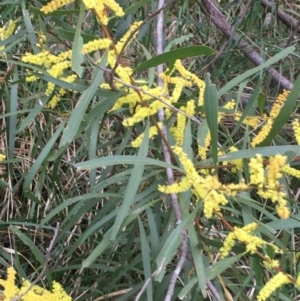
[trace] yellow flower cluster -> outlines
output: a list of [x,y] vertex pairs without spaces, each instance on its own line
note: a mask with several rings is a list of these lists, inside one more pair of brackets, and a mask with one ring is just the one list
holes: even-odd
[[203,201],[204,212],[205,218],[211,218],[215,210],[216,211],[220,211],[220,205],[226,205],[228,201],[225,196],[225,194],[231,195],[235,195],[239,191],[248,187],[244,183],[236,184],[238,185],[231,184],[228,186],[224,185],[219,182],[217,177],[209,175],[205,177],[199,175],[196,170],[191,160],[187,156],[184,152],[180,146],[174,146],[173,149],[174,153],[179,156],[178,157],[186,174],[186,175],[181,182],[166,186],[159,185],[158,190],[162,192],[167,194],[174,193],[179,193],[187,190],[191,188],[195,196],[199,199]]
[[246,246],[246,250],[252,254],[256,252],[258,248],[262,248],[263,246],[267,244],[272,246],[276,254],[277,253],[282,253],[282,251],[275,245],[267,243],[262,239],[258,237],[251,234],[258,226],[259,225],[255,223],[251,223],[241,228],[235,227],[233,232],[229,233],[224,242],[223,246],[220,250],[221,257],[223,258],[229,255],[229,253],[234,246],[235,242],[236,241],[243,242]]
[[[14,21],[10,20],[7,25],[1,28],[0,26],[0,39],[1,41],[6,39],[10,37],[13,33],[16,25]],[[4,46],[0,46],[0,53],[4,48]]]
[[[170,128],[170,131],[174,137],[176,142],[176,145],[181,146],[182,146],[184,138],[185,129],[186,123],[186,116],[182,114],[177,114],[177,126]],[[187,102],[186,106],[182,106],[181,105],[180,110],[186,113],[187,115],[192,116],[194,115],[195,107],[195,105],[194,100],[191,100]]]
[[300,125],[298,120],[296,119],[294,119],[292,123],[292,126],[296,140],[298,145],[300,145]]
[[[70,68],[71,64],[71,51],[67,51],[60,54],[56,56],[56,55],[52,54],[48,51],[45,50],[35,55],[27,53],[21,58],[23,62],[34,64],[46,68],[47,72],[53,77],[71,83],[75,81],[77,77],[74,73],[70,75],[65,77],[63,74],[66,70]],[[52,97],[47,106],[53,109],[57,104],[61,97],[65,94],[66,90],[61,88],[56,95]],[[46,90],[44,95],[50,96],[54,92],[55,88],[55,84],[48,81]],[[31,75],[25,80],[29,82],[35,80],[36,80],[36,76]]]
[[[35,285],[22,297],[22,301],[51,301],[55,300],[60,301],[70,301],[72,300],[63,289],[60,284],[54,281],[53,284],[53,288],[52,293],[43,288]],[[10,266],[7,270],[7,280],[0,279],[0,285],[4,287],[4,293],[3,291],[4,296],[2,296],[1,300],[6,301],[10,301],[19,295],[23,293],[28,290],[31,285],[29,281],[23,279],[23,282],[21,288],[19,288],[15,285],[16,271]]]
[[[111,9],[116,15],[120,17],[124,16],[124,12],[123,10],[116,1],[112,0],[82,0],[85,5],[87,9],[94,9],[98,21],[102,24],[107,25],[108,21],[108,16],[106,9],[107,8]],[[40,10],[46,14],[53,12],[66,5],[72,2],[74,2],[74,0],[52,0],[46,5],[41,8],[42,9]]]
[[[138,148],[141,144],[143,140],[144,135],[143,133],[139,135],[135,140],[131,142],[131,145],[136,148]],[[149,129],[149,139],[158,134],[158,131],[156,126],[151,126]],[[158,125],[161,130],[163,126],[163,124],[162,122],[158,122]]]
[[1,154],[0,155],[0,162],[4,161],[6,157],[5,155]]
[[261,290],[258,295],[257,298],[258,301],[264,301],[268,299],[274,291],[283,285],[286,284],[290,283],[289,277],[285,274],[281,272],[278,272],[274,277],[269,280]]
[[[232,164],[236,165],[234,166],[236,167],[231,168],[231,170],[234,174],[235,173],[238,171],[243,171],[243,161],[242,159],[238,159],[236,160],[229,161],[225,161],[224,160],[223,165]],[[232,146],[228,149],[232,152],[235,152],[239,150],[234,146]]]
[[282,189],[279,181],[281,180],[283,168],[289,170],[285,167],[286,161],[286,156],[278,155],[270,157],[268,166],[265,171],[263,165],[263,160],[261,155],[257,155],[255,158],[251,158],[249,163],[250,173],[250,183],[257,186],[258,190],[258,194],[262,197],[266,199],[271,199],[272,203],[276,203],[276,211],[280,218],[285,219],[289,218],[290,212],[287,206],[287,202],[284,198],[286,194]]
[[287,165],[286,165],[282,167],[281,171],[294,177],[299,178],[300,178],[300,170],[298,170]]
[[288,96],[290,92],[284,89],[283,93],[278,96],[273,105],[268,120],[267,118],[266,124],[265,124],[257,135],[251,142],[251,146],[254,147],[263,142],[270,132],[272,128],[274,120],[278,115]]

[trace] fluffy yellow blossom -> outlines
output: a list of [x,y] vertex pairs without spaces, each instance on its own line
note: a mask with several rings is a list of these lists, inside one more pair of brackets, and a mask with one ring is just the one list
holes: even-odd
[[187,102],[186,110],[186,114],[189,116],[193,116],[195,113],[195,104],[194,100],[191,100]]
[[266,169],[267,171],[267,184],[269,189],[274,189],[278,188],[279,184],[279,181],[282,176],[281,170],[284,165],[285,165],[286,161],[286,156],[279,155],[275,155],[277,156],[271,157],[270,156],[269,163]]
[[220,212],[220,205],[226,205],[228,202],[223,193],[215,190],[210,190],[212,191],[208,191],[207,195],[205,196],[203,200],[204,204],[204,208],[203,211],[206,218],[211,218],[215,210],[216,211]]
[[[134,22],[123,36],[117,43],[115,46],[115,48],[117,52],[117,54],[121,54],[120,53],[126,41],[127,43],[128,46],[134,38],[135,38],[138,33],[139,32],[135,32],[134,36],[132,33],[138,29],[138,28],[142,23],[142,21],[136,21],[138,22]],[[129,39],[130,37],[130,41]]]
[[294,119],[292,123],[292,126],[296,140],[298,145],[300,145],[300,125],[298,120],[296,119]]
[[285,284],[291,283],[287,275],[281,272],[278,272],[274,277],[269,280],[261,290],[258,295],[257,298],[258,301],[264,301],[268,299],[275,290]]
[[0,279],[0,285],[4,287],[4,293],[5,299],[3,300],[10,301],[14,297],[19,294],[19,290],[15,285],[15,281],[16,271],[11,267],[10,266],[7,270],[7,280],[4,280]]
[[166,186],[160,185],[158,186],[158,190],[164,193],[169,194],[174,193],[178,193],[186,191],[191,188],[192,185],[188,177],[183,177],[179,183],[174,183],[170,185]]
[[172,77],[161,72],[160,77],[164,82],[165,83],[177,85],[180,85],[186,87],[191,87],[192,85],[192,83],[191,82],[184,79],[185,78],[177,77]]
[[261,155],[259,154],[257,154],[255,158],[251,158],[249,163],[250,173],[250,183],[256,185],[261,186],[263,185],[265,181],[263,163],[263,159]]
[[198,145],[198,154],[201,159],[204,160],[206,159],[208,149],[209,149],[211,141],[211,136],[209,130],[206,136],[204,141],[204,145]]
[[268,261],[264,260],[263,263],[266,268],[271,269],[279,267],[279,265],[280,265],[278,260],[271,260],[268,256],[264,256],[267,257],[269,260]]
[[102,38],[104,39],[97,39],[89,42],[83,45],[82,52],[84,54],[85,54],[101,49],[106,49],[110,47],[111,43],[112,43],[110,39],[106,38]]
[[[177,116],[177,125],[172,132],[173,135],[176,141],[176,143],[179,147],[180,146],[183,144],[185,130],[186,120],[186,116],[182,114],[178,113]],[[180,107],[180,110],[185,111],[185,107]]]
[[[144,134],[145,133],[143,133],[139,135],[135,140],[131,142],[131,145],[136,148],[140,146],[143,140]],[[156,126],[151,126],[149,129],[149,138],[151,138],[159,133],[158,132],[158,131]],[[162,122],[158,122],[158,125],[160,129],[161,129],[163,125]]]
[[277,117],[281,109],[290,93],[289,91],[285,90],[283,90],[283,93],[278,95],[278,96],[275,101],[270,112],[270,117],[274,119]]
[[286,165],[282,167],[281,170],[281,171],[285,173],[294,176],[292,177],[300,178],[300,170],[293,168],[287,165]]
[[272,128],[274,120],[275,119],[269,118],[268,118],[266,123],[259,132],[253,139],[251,143],[251,146],[254,147],[263,142],[270,132]]
[[251,223],[241,228],[235,227],[234,226],[234,231],[229,234],[226,238],[224,242],[223,246],[220,250],[221,257],[223,258],[227,256],[233,247],[235,242],[236,241],[243,242],[246,246],[246,251],[252,253],[252,254],[256,252],[258,248],[260,248],[267,244],[271,246],[274,250],[275,253],[282,253],[282,252],[279,248],[272,244],[266,242],[262,239],[258,237],[253,235],[251,232],[253,232],[258,226],[259,225],[255,223]]
[[150,107],[143,107],[138,110],[133,116],[126,119],[122,122],[124,126],[128,126],[126,127],[132,126],[136,123],[137,123],[143,120],[147,117],[151,116],[157,113],[159,109],[163,107],[164,106],[163,103],[157,100],[155,101],[154,101],[148,106]]
[[[16,25],[16,21],[14,21],[10,20],[2,29],[0,26],[0,40],[4,40],[6,39],[12,35],[15,29]],[[4,46],[0,46],[0,53],[4,48]]]
[[263,142],[270,132],[272,128],[274,120],[278,115],[290,92],[285,90],[284,90],[282,94],[279,94],[273,105],[266,123],[262,128],[255,138],[251,141],[251,146],[254,147],[262,142]]
[[41,10],[43,12],[46,14],[50,13],[74,1],[75,0],[52,0],[52,1],[42,7]]
[[226,195],[231,196],[235,196],[238,192],[243,191],[247,191],[249,189],[244,180],[237,184],[232,183],[225,185],[222,186],[222,190]]
[[174,66],[179,73],[186,79],[191,81],[197,85],[199,89],[199,93],[198,104],[199,106],[203,106],[204,104],[204,99],[205,83],[204,81],[200,79],[194,74],[188,71],[182,64],[180,60],[176,60]]
[[[261,116],[246,116],[243,121],[242,123],[246,125],[248,125],[254,129],[258,128],[258,127],[260,124],[265,118]],[[238,122],[240,119],[242,115],[242,113],[236,112],[235,115],[234,119]]]
[[[228,164],[226,163],[233,164],[235,165],[235,167],[231,168],[231,170],[234,174],[235,173],[238,171],[243,171],[243,161],[242,159],[238,159],[236,160],[229,161],[227,162],[223,162],[224,165]],[[232,152],[235,152],[239,150],[234,146],[232,146],[228,149]]]
[[0,162],[4,161],[6,157],[5,155],[1,154],[0,155]]
[[[70,301],[72,300],[70,296],[68,296],[59,283],[53,281],[53,288],[52,293],[43,288],[35,285],[22,297],[22,301],[33,301],[37,300],[42,301],[51,301],[55,300],[60,301]],[[15,285],[15,280],[16,272],[11,266],[7,270],[7,280],[0,279],[0,285],[4,287],[4,299],[0,299],[6,301],[10,301],[21,294],[25,292],[29,289],[31,285],[29,281],[24,280],[20,289]]]

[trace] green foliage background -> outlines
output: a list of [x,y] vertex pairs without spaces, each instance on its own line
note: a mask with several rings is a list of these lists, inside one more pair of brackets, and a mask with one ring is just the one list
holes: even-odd
[[[187,229],[189,237],[189,253],[196,266],[186,260],[175,287],[173,300],[216,300],[206,288],[208,279],[222,300],[253,300],[266,281],[273,276],[263,265],[258,255],[244,255],[245,247],[241,245],[235,247],[230,258],[219,260],[217,254],[229,230],[216,217],[207,221],[203,216],[201,203],[192,203],[190,192],[180,194],[179,198],[183,219],[181,225],[176,225],[170,200],[157,190],[158,185],[167,183],[165,169],[169,165],[163,161],[161,138],[145,139],[140,149],[131,148],[130,141],[150,126],[150,120],[131,128],[124,128],[121,121],[130,114],[125,108],[113,113],[107,112],[121,94],[99,89],[98,84],[104,81],[103,72],[85,60],[82,65],[85,74],[72,85],[51,77],[33,65],[23,63],[21,59],[25,52],[38,53],[45,47],[55,53],[72,48],[80,13],[80,3],[76,2],[47,16],[38,10],[46,1],[15,0],[0,2],[0,20],[2,28],[10,20],[17,22],[17,29],[12,36],[0,41],[0,56],[0,88],[1,106],[0,147],[7,160],[0,165],[1,210],[0,215],[0,264],[3,277],[7,266],[14,265],[20,278],[25,277],[33,281],[46,264],[45,276],[38,284],[50,287],[53,280],[59,281],[74,300],[160,300],[164,299],[175,267],[180,256],[181,230]],[[272,66],[294,83],[299,75],[299,50],[297,36],[290,48],[284,46],[291,33],[277,18],[275,5],[269,10],[263,7],[259,1],[253,1],[242,22],[238,25],[238,13],[244,10],[246,1],[221,1],[218,5],[234,27],[260,54],[267,62],[257,68],[242,55],[236,42],[226,40],[204,15],[199,1],[181,0],[165,11],[165,52],[179,50],[186,54],[184,64],[199,77],[210,82],[218,101],[215,107],[206,108],[207,112],[214,112],[227,98],[234,96],[239,101],[247,97],[249,105],[243,111],[244,116],[260,109],[266,113],[281,90],[266,73],[265,68]],[[261,200],[255,193],[245,192],[230,200],[222,212],[225,220],[233,226],[242,226],[257,220],[261,225],[257,233],[267,241],[273,242],[285,252],[279,258],[281,269],[297,278],[299,270],[296,254],[299,247],[299,180],[286,177],[283,184],[289,193],[292,216],[286,220],[279,220],[270,202]],[[135,76],[143,79],[151,85],[155,80],[155,67],[160,61],[156,59],[155,18],[151,18],[141,29],[136,39],[123,54],[127,64],[137,70]],[[300,157],[290,125],[290,116],[298,117],[299,85],[295,85],[292,96],[260,153],[266,156],[277,153],[289,154],[291,160]],[[218,141],[224,149],[235,144],[240,150],[231,154],[231,159],[247,159],[255,156],[256,150],[247,149],[251,133],[233,120],[229,115],[212,133],[213,143]],[[156,10],[157,0],[118,1],[125,11],[124,18],[111,18],[108,27],[115,42],[119,40],[133,21],[143,20]],[[184,147],[197,167],[221,162],[215,150],[206,161],[197,161],[197,135],[201,135],[197,124],[191,120],[187,124]],[[104,35],[92,14],[86,13],[81,31],[84,43]],[[45,106],[49,99],[44,93],[47,81],[69,90],[54,110]],[[271,300],[297,300],[299,293],[295,286],[289,284],[272,295]],[[192,46],[206,46],[215,50],[216,55],[194,56]],[[299,15],[297,4],[281,2],[280,7],[290,14]],[[219,176],[225,184],[240,176],[221,169]],[[46,266],[47,250],[57,226],[59,230],[50,254],[50,260]],[[180,104],[196,96],[193,89],[185,89]],[[42,80],[29,83],[24,80],[30,69]],[[267,13],[273,20],[268,26],[263,26]],[[151,278],[144,293],[138,296],[145,282]],[[86,100],[82,107],[76,106],[83,94]],[[173,168],[178,174],[183,170],[174,163]],[[275,258],[271,250],[266,249],[264,254]],[[247,160],[244,160],[245,174],[247,179]],[[40,36],[46,36],[46,41],[41,43]],[[299,167],[296,159],[293,167]]]

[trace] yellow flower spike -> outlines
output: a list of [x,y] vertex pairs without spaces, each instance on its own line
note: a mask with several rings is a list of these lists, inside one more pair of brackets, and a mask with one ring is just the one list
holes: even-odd
[[25,292],[27,293],[21,297],[22,301],[50,301],[54,300],[65,301],[72,301],[71,297],[65,292],[60,284],[54,281],[53,282],[53,291],[51,292],[39,286],[35,285],[27,292],[26,292],[31,286],[31,283],[27,280],[23,279],[22,285],[20,289],[15,285],[15,279],[16,271],[10,266],[7,270],[7,280],[0,279],[0,285],[4,287],[3,297],[5,298],[0,300],[6,301],[10,301]]
[[270,132],[272,128],[274,120],[275,119],[269,118],[268,118],[266,123],[259,132],[253,139],[251,143],[251,146],[254,147],[263,142]]
[[296,283],[299,287],[300,285],[300,273],[299,273],[296,280]]
[[110,39],[104,38],[102,39],[97,39],[89,42],[83,45],[82,52],[83,54],[87,54],[94,51],[101,49],[106,49],[110,47],[111,43],[112,43]]
[[52,0],[52,1],[42,7],[41,10],[43,12],[46,14],[53,12],[66,5],[74,1],[75,0]]
[[198,104],[199,106],[203,106],[204,104],[204,98],[205,82],[197,77],[196,75],[188,71],[182,64],[180,60],[176,60],[174,66],[179,73],[186,79],[191,81],[197,85],[199,89],[199,93]]
[[[115,46],[116,50],[117,50],[117,54],[121,54],[120,53],[125,43],[126,41],[128,46],[134,38],[135,38],[138,33],[139,32],[135,32],[135,34],[131,37],[132,32],[134,32],[142,23],[142,21],[137,21],[139,22],[134,22],[123,36],[117,43]],[[131,39],[128,41],[129,37]],[[112,51],[114,51],[113,49]]]
[[187,115],[190,116],[194,116],[195,112],[195,104],[194,100],[191,100],[187,102],[186,111]]
[[175,183],[167,186],[162,185],[158,185],[158,190],[164,193],[169,194],[174,193],[178,193],[186,191],[192,187],[190,186],[192,186],[188,177],[183,177],[181,181],[179,183]]
[[226,205],[228,202],[223,193],[220,193],[215,190],[211,190],[203,200],[204,204],[204,208],[203,211],[206,218],[211,218],[215,210],[216,211],[220,212],[220,205]]
[[[235,164],[235,167],[230,169],[234,173],[236,173],[238,171],[243,171],[243,160],[241,159],[237,159],[239,160],[233,160],[228,162],[231,164]],[[232,146],[228,149],[232,152],[235,152],[239,150],[234,146]]]
[[261,155],[259,154],[257,154],[255,158],[251,158],[249,163],[250,173],[250,183],[256,185],[261,186],[263,185],[265,181],[263,163],[263,159]]
[[228,256],[229,254],[229,253],[234,246],[235,242],[235,236],[234,232],[230,232],[232,233],[229,233],[223,243],[223,247],[221,247],[220,252],[221,258],[224,258]]
[[236,240],[241,242],[245,244],[246,246],[246,250],[252,254],[256,252],[258,247],[259,248],[266,244],[264,240],[251,234],[251,232],[255,230],[258,226],[256,223],[251,223],[241,228],[235,227],[234,226],[234,231],[229,234],[226,238],[223,246],[220,250],[221,256],[223,258],[227,256],[234,245],[234,241]]
[[184,152],[182,148],[178,146],[174,146],[173,149],[174,152],[178,157],[186,173],[186,175],[190,180],[192,183],[201,182],[201,178],[198,174],[192,162]]
[[19,294],[19,290],[15,285],[15,280],[16,272],[12,267],[8,267],[10,268],[7,268],[7,280],[4,280],[0,279],[0,285],[4,287],[4,293],[5,299],[3,300],[10,300],[14,298],[15,296]]
[[269,189],[273,189],[275,190],[280,185],[279,182],[279,181],[282,176],[281,170],[284,165],[285,165],[286,161],[286,156],[278,155],[275,156],[270,158],[269,160],[269,164],[267,168],[268,173],[267,174],[267,184]]
[[296,140],[298,145],[300,145],[300,125],[298,120],[296,119],[294,119],[292,123],[292,126]]
[[[182,146],[184,137],[186,121],[186,116],[182,114],[178,113],[177,116],[177,126],[175,131],[174,132],[174,137],[178,146]],[[182,107],[180,107],[180,110],[184,110],[184,108]]]
[[287,165],[286,165],[282,167],[281,171],[285,173],[294,176],[292,177],[300,178],[300,170],[293,168]]
[[278,115],[290,92],[285,90],[284,90],[282,94],[279,94],[273,105],[269,115],[270,117],[268,118],[266,123],[262,128],[256,137],[252,140],[251,144],[252,148],[264,141],[265,139],[268,135],[272,128],[274,120]]
[[274,277],[269,280],[261,290],[258,295],[257,298],[258,301],[264,301],[268,299],[275,290],[285,284],[291,283],[287,275],[281,272],[278,272]]
[[[144,134],[145,133],[143,133],[139,135],[135,140],[131,142],[131,145],[136,148],[138,148],[141,144],[143,140]],[[156,126],[151,126],[149,129],[149,139],[158,134],[158,131]],[[163,126],[162,122],[158,122],[158,125],[161,130]]]
[[271,260],[268,256],[264,256],[270,259],[268,260],[270,261],[265,261],[264,259],[263,263],[266,268],[271,269],[278,268],[280,265],[278,260]]

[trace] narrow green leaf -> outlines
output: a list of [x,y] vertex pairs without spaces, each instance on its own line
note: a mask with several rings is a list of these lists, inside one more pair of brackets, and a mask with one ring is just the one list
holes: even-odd
[[44,265],[46,260],[45,257],[39,249],[30,238],[20,231],[20,230],[13,226],[9,226],[9,230],[19,237],[19,239],[29,247],[34,255],[41,264],[42,265]]
[[264,69],[277,62],[291,53],[295,50],[295,46],[291,46],[284,49],[280,52],[265,62],[258,66],[252,69],[248,70],[242,74],[237,76],[226,84],[223,88],[220,89],[218,93],[218,97],[219,97],[230,91],[240,83],[249,77],[258,73]]
[[205,87],[204,100],[204,109],[211,137],[211,142],[212,156],[214,164],[216,164],[218,159],[218,99],[217,90],[215,85],[211,83],[209,74],[207,74],[206,77],[205,83],[206,83]]
[[194,57],[202,55],[211,55],[215,53],[214,50],[209,47],[205,46],[188,46],[190,47],[185,47],[167,52],[157,56],[139,65],[134,71],[138,71],[154,67],[163,63],[171,63],[178,59],[184,59],[190,57]]
[[93,249],[93,250],[90,254],[82,263],[82,269],[89,267],[105,250],[111,243],[110,236],[112,229],[111,227],[105,234],[101,241],[97,246],[97,247]]
[[256,154],[260,154],[264,157],[271,156],[278,154],[282,154],[283,155],[287,154],[287,156],[291,156],[292,152],[293,153],[295,157],[300,155],[300,146],[296,145],[283,145],[285,146],[280,146],[260,147],[252,149],[247,149],[234,152],[231,152],[223,156],[218,158],[218,162],[229,161],[235,160],[238,159],[246,159],[251,158],[256,156]]
[[70,206],[79,202],[88,200],[96,198],[101,199],[101,198],[110,197],[120,198],[121,196],[117,194],[107,193],[90,193],[72,198],[65,200],[60,204],[51,210],[47,216],[40,222],[39,227],[42,228],[47,223],[55,216]]
[[[134,200],[139,187],[143,175],[144,169],[144,165],[135,164],[132,171],[128,184],[126,187],[123,201],[120,207],[114,224],[112,228],[112,231],[110,239],[113,241],[115,240],[117,235],[124,220],[128,214],[129,209]],[[144,134],[143,140],[138,153],[138,157],[146,157],[148,152],[149,138],[149,119],[146,128]]]
[[235,256],[225,258],[206,268],[205,271],[207,273],[205,273],[208,280],[211,280],[215,278],[219,275],[221,274],[243,256],[244,256],[244,253],[242,253]]
[[[138,218],[139,228],[140,233],[141,247],[142,252],[143,266],[144,275],[145,283],[149,279],[151,279],[151,273],[152,275],[151,268],[151,267],[150,247],[148,243],[147,236],[141,220],[139,216]],[[148,284],[146,289],[147,295],[147,299],[148,301],[152,301],[153,299],[153,292],[152,281],[150,280]]]
[[185,217],[179,225],[174,229],[172,231],[168,236],[156,259],[157,266],[158,268],[157,273],[155,277],[155,280],[161,282],[165,273],[165,267],[172,259],[176,253],[182,239],[181,233],[183,229],[185,229],[187,224],[191,222],[195,217],[198,210],[202,204],[200,201],[197,205],[197,206],[193,212],[190,215]]
[[129,14],[134,12],[141,7],[142,7],[149,2],[151,1],[149,0],[143,0],[139,1],[135,3],[125,10],[125,14],[126,16],[129,15]]
[[176,45],[176,44],[180,44],[184,42],[189,40],[195,36],[192,34],[187,34],[189,35],[184,35],[178,38],[172,39],[172,41],[165,47],[163,52],[166,53],[172,49],[172,47]]
[[[100,84],[103,80],[103,70],[99,69],[95,69],[94,77],[88,89],[83,93],[79,99],[77,104],[71,115],[68,123],[63,133],[60,143],[59,147],[60,147],[71,142],[76,134],[86,110],[91,100],[94,96]],[[101,60],[100,67],[104,68],[106,65],[107,55],[107,51]]]
[[38,157],[33,164],[28,172],[28,173],[25,178],[23,186],[24,191],[30,190],[29,188],[40,167],[44,164],[46,159],[50,152],[54,144],[60,135],[63,129],[64,125],[64,123],[62,123],[58,128],[56,131],[42,150]]
[[196,273],[198,281],[199,286],[204,297],[205,295],[206,297],[206,278],[204,266],[202,257],[202,253],[200,250],[198,238],[195,230],[195,226],[191,223],[187,225],[187,229],[189,237],[189,243],[191,247],[191,251],[193,256],[195,269],[196,269]]
[[297,103],[300,92],[300,76],[298,76],[293,88],[290,93],[285,102],[278,115],[275,119],[273,123],[272,128],[270,132],[263,142],[262,141],[261,145],[268,145],[275,137],[287,122],[291,116],[292,113],[295,108],[296,103]]
[[138,156],[122,155],[117,155],[113,156],[105,157],[78,163],[74,166],[83,170],[87,170],[100,167],[121,164],[127,164],[144,165],[148,165],[159,166],[164,168],[168,167],[179,171],[184,172],[184,170],[173,165],[157,160]]
[[257,102],[259,111],[262,116],[264,112],[265,103],[266,101],[266,97],[264,93],[259,93],[257,97]]
[[180,300],[184,300],[187,296],[186,296],[190,291],[197,283],[198,281],[197,277],[192,277],[194,278],[190,279],[188,283],[186,284],[185,285],[178,295],[178,297]]

